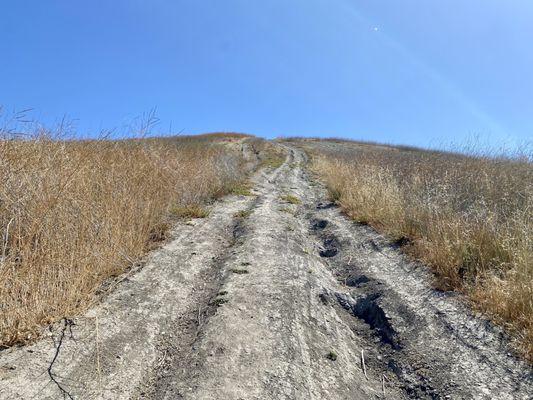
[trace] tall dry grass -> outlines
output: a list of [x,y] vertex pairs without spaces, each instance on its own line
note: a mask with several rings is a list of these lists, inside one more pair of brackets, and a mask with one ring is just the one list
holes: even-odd
[[240,146],[229,142],[244,140],[245,136],[227,135],[210,135],[199,137],[109,141],[69,141],[53,140],[48,133],[40,131],[37,135],[23,140],[5,136],[0,142],[0,346],[7,346],[33,339],[44,324],[81,312],[93,301],[95,292],[106,279],[121,273],[135,262],[158,240],[163,238],[174,211],[201,207],[212,199],[225,193],[245,178],[254,163],[244,163]]
[[530,154],[523,157],[466,156],[459,154],[369,145],[321,145],[317,142],[309,145],[315,151],[314,168],[326,183],[332,196],[352,218],[360,222],[367,223],[403,243],[407,243],[404,250],[433,267],[440,287],[466,292],[479,308],[491,314],[494,319],[508,327],[528,358],[533,360],[533,167]]

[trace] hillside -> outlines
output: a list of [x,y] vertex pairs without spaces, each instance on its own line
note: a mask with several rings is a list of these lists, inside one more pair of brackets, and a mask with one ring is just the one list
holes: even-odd
[[[475,185],[453,175],[453,193],[484,196],[487,188],[477,174],[479,167],[505,197],[501,220],[507,221],[497,232],[508,235],[514,227],[508,213],[521,211],[525,229],[530,229],[529,209],[510,195],[518,193],[530,204],[531,165],[526,162],[483,160],[347,142],[298,140],[267,142],[249,137],[214,138],[155,141],[162,164],[149,164],[145,174],[134,174],[146,142],[93,143],[97,148],[86,174],[74,175],[66,192],[74,200],[55,210],[47,221],[64,221],[62,211],[75,216],[73,204],[111,205],[132,214],[117,214],[121,228],[135,226],[158,189],[164,194],[158,224],[165,222],[156,247],[151,229],[144,228],[129,257],[136,265],[125,263],[111,273],[104,271],[81,299],[63,308],[61,296],[48,297],[41,287],[71,287],[81,273],[67,268],[68,278],[39,274],[34,280],[38,286],[18,285],[37,294],[7,297],[20,303],[37,298],[57,305],[50,329],[32,329],[41,339],[0,351],[0,398],[147,399],[261,399],[475,398],[524,399],[533,397],[532,367],[514,353],[517,348],[527,355],[530,350],[525,343],[530,325],[521,321],[527,313],[528,283],[507,272],[520,267],[529,273],[530,247],[520,247],[520,240],[531,240],[530,232],[501,248],[512,252],[517,258],[501,251],[489,257],[480,251],[461,264],[448,253],[441,257],[450,263],[436,263],[427,237],[414,227],[427,226],[439,229],[435,219],[423,226],[420,215],[433,216],[418,203],[404,203],[417,193],[422,200],[431,192],[438,199],[443,195],[430,185],[444,175],[444,166],[461,165],[455,171],[471,171]],[[89,197],[77,189],[99,170],[101,182],[110,182],[105,164],[124,172],[114,180],[128,197]],[[508,289],[502,291],[500,307],[517,310],[517,320],[488,306],[488,280],[498,278],[500,284],[519,290],[525,307],[505,305]],[[38,233],[58,235],[67,246],[80,245],[74,233],[49,226]],[[468,298],[499,321],[511,322],[510,335],[468,306]],[[154,171],[180,171],[179,156],[188,161],[188,172],[175,172],[171,181],[150,178]],[[27,258],[14,259],[2,264],[4,276],[28,279],[13,264]],[[38,159],[72,162],[67,144],[47,143],[62,148],[58,156]],[[13,170],[33,177],[62,170],[40,167]],[[6,344],[29,341],[8,333],[13,325],[4,321],[3,335]],[[113,246],[116,239],[106,236],[88,243],[95,254],[96,245]],[[409,166],[401,170],[404,186],[394,186],[397,164]],[[126,154],[121,158],[109,157],[97,146],[112,146],[114,154]],[[27,237],[10,233],[9,255],[14,258],[14,238]],[[10,232],[24,232],[25,224],[11,222]],[[463,212],[461,222],[470,233],[470,214]],[[143,263],[138,261],[147,248],[152,249]],[[428,206],[444,207],[431,197]],[[455,216],[450,200],[446,216]],[[77,227],[78,217],[63,226]],[[32,317],[40,327],[48,321]],[[47,175],[41,182],[58,182]],[[461,239],[469,247],[470,235]],[[44,272],[55,263],[41,265]],[[393,207],[399,201],[404,213]],[[499,172],[501,181],[489,174]]]

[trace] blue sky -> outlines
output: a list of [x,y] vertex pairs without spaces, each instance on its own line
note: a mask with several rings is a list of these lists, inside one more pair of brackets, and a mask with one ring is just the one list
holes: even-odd
[[280,135],[335,136],[427,146],[463,141],[478,135],[493,143],[528,141],[533,137],[533,3],[525,0],[395,0],[152,0],[36,1],[4,1],[0,7],[0,103],[7,110],[33,109],[32,115],[50,125],[64,116],[74,120],[80,134],[93,135],[105,128],[118,128],[117,132],[127,133],[126,125],[143,113],[157,107],[160,132],[240,131],[271,137]]

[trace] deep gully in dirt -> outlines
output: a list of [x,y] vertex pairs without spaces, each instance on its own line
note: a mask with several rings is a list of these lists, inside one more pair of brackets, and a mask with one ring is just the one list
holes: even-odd
[[[56,350],[61,327],[40,343],[0,354],[0,398],[62,398],[68,395],[76,399],[108,398],[113,399],[370,399],[375,398],[528,399],[533,397],[531,369],[510,354],[503,334],[483,319],[475,317],[455,296],[432,290],[430,274],[424,268],[406,260],[397,249],[372,230],[349,221],[327,199],[324,188],[306,171],[306,155],[296,148],[286,146],[287,160],[278,170],[264,170],[254,178],[256,198],[230,197],[215,205],[208,219],[176,227],[173,240],[154,254],[143,269],[126,279],[110,297],[86,316],[75,320],[51,371],[65,393],[46,374]],[[288,194],[301,201],[289,201]]]

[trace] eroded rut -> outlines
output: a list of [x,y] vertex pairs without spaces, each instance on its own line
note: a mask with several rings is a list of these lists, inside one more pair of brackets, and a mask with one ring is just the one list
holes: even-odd
[[[348,221],[333,204],[327,202],[324,189],[305,171],[306,155],[296,148],[287,147],[287,160],[279,169],[263,171],[254,178],[256,197],[231,197],[215,205],[208,218],[177,226],[172,241],[154,254],[146,266],[130,276],[101,304],[84,317],[73,320],[72,335],[65,335],[51,373],[58,383],[54,383],[47,372],[57,350],[61,325],[47,339],[28,347],[0,353],[0,398],[149,399],[366,399],[378,398],[523,399],[533,398],[532,369],[510,354],[504,335],[485,320],[475,317],[455,296],[431,290],[431,275],[423,268],[403,258],[398,249],[370,229]],[[295,196],[301,203],[292,200],[287,195]]]
[[[359,337],[366,339],[371,367],[376,372],[380,371],[409,398],[441,398],[532,399],[532,376],[530,367],[515,358],[510,352],[503,333],[488,321],[475,316],[456,295],[432,290],[430,273],[424,267],[408,261],[398,251],[396,243],[389,243],[368,227],[348,222],[337,209],[317,207],[316,211],[309,214],[314,220],[312,227],[317,237],[324,243],[330,243],[334,236],[338,244],[338,256],[328,260],[327,264],[343,287],[340,292],[325,290],[323,297],[333,306],[345,311],[345,321],[350,324]],[[329,223],[322,229],[317,229],[316,218]]]

